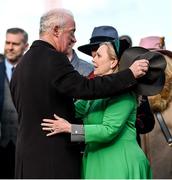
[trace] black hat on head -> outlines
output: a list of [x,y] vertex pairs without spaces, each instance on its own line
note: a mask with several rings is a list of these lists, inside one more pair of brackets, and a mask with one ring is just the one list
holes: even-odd
[[137,94],[140,95],[150,96],[158,94],[163,88],[165,81],[165,75],[164,71],[166,67],[166,61],[164,57],[161,53],[157,52],[153,52],[147,49],[140,47],[131,47],[124,51],[124,52],[121,57],[119,65],[119,69],[120,71],[126,69],[130,67],[135,60],[143,59],[147,59],[149,62],[149,69],[145,76],[138,78],[138,82],[136,88],[134,89]]

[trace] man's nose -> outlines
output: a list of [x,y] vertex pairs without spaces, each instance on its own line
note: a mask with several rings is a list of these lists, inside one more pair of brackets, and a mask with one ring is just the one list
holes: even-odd
[[76,43],[77,41],[75,35],[73,35],[72,38],[72,43]]
[[8,46],[9,49],[13,49],[13,44],[11,42]]

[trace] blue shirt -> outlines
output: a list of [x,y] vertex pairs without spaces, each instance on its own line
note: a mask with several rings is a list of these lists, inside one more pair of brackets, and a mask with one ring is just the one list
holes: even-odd
[[12,72],[12,68],[14,67],[11,63],[10,64],[6,58],[5,60],[6,74],[9,81],[11,80]]
[[94,69],[92,64],[88,63],[88,62],[83,60],[79,58],[74,50],[73,51],[73,56],[71,62],[71,63],[76,71],[78,71],[81,75],[86,76],[87,76],[92,72],[93,72]]

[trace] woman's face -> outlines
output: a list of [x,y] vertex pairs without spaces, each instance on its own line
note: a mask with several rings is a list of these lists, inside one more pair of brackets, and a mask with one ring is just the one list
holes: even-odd
[[107,74],[111,74],[113,72],[113,68],[117,65],[117,60],[113,60],[109,57],[108,50],[108,46],[104,44],[102,45],[101,45],[98,49],[96,53],[94,53],[92,62],[93,62],[94,68],[94,75],[97,76],[102,76]]

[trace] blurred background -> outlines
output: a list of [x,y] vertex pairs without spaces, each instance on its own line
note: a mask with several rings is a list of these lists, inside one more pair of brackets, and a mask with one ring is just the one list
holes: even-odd
[[[151,35],[164,36],[166,43],[166,49],[172,50],[172,8],[172,0],[104,0],[27,0],[1,0],[0,3],[1,10],[0,11],[0,22],[1,26],[0,31],[0,53],[3,53],[3,50],[5,38],[5,33],[7,28],[15,27],[19,27],[24,29],[28,32],[29,36],[29,45],[35,40],[39,38],[38,34],[39,30],[39,24],[40,16],[46,11],[53,8],[60,7],[66,8],[72,11],[74,15],[76,22],[76,34],[77,42],[75,46],[76,51],[78,46],[88,43],[91,36],[92,31],[95,26],[106,25],[111,25],[115,27],[118,31],[120,35],[128,34],[132,39],[134,47],[139,44],[140,38]],[[78,52],[78,56],[90,62],[90,57]]]

